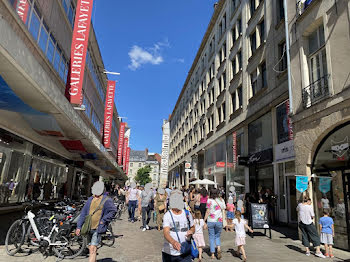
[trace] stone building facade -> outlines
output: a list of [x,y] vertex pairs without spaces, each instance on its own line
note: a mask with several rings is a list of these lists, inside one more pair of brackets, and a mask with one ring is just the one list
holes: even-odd
[[[308,1],[304,4],[300,3],[296,7],[289,3],[289,12],[291,48],[291,70],[293,78],[293,99],[294,103],[292,120],[293,124],[296,158],[296,174],[309,177],[309,188],[304,194],[309,195],[313,201],[317,220],[322,214],[322,210],[327,208],[335,221],[336,235],[335,246],[350,250],[350,179],[349,170],[350,100],[350,73],[350,26],[349,21],[350,1]],[[302,196],[298,193],[298,199]]]

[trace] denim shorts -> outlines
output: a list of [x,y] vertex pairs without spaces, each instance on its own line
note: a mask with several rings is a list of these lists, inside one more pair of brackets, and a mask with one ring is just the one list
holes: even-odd
[[101,234],[99,234],[98,235],[97,230],[91,230],[90,233],[90,243],[87,245],[91,246],[89,245],[94,246],[98,246],[100,244],[101,240]]

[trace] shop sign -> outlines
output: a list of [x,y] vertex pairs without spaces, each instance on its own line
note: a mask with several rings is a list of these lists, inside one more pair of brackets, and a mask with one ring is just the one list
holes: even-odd
[[216,162],[216,167],[220,168],[225,167],[225,162]]
[[265,150],[252,154],[247,157],[238,157],[238,164],[241,165],[246,166],[257,165],[261,165],[271,163],[273,160],[273,151],[270,147],[270,149]]
[[346,136],[343,141],[337,142],[331,140],[331,151],[336,159],[340,161],[344,161],[345,160],[345,156],[348,152],[349,151],[349,147],[348,136]]
[[291,140],[280,144],[275,145],[275,161],[279,161],[288,159],[293,158],[295,157],[294,142],[295,141]]
[[185,169],[186,174],[187,173],[191,173],[192,171],[192,169]]
[[296,179],[296,189],[300,192],[302,193],[307,190],[308,186],[308,177],[306,176],[297,176]]
[[125,139],[124,137],[123,153],[122,152],[123,164],[123,170],[126,171],[126,160],[127,148],[129,143],[129,139],[126,137]]
[[130,151],[131,151],[130,147],[127,147],[126,158],[126,170],[125,172],[127,176],[128,174],[129,169],[130,155]]
[[289,140],[293,140],[293,135],[292,122],[290,117],[289,116],[290,104],[288,99],[286,102],[287,119],[288,133]]
[[320,177],[319,180],[319,189],[321,193],[325,194],[329,192],[331,188],[331,184],[332,178],[328,177]]
[[105,106],[104,119],[103,143],[105,148],[110,148],[111,133],[112,127],[113,118],[114,100],[115,91],[116,83],[115,81],[111,81],[109,80],[108,82],[107,89]]
[[26,23],[27,19],[28,12],[29,8],[29,5],[28,0],[18,0],[17,7],[16,6],[16,11],[19,16],[24,23]]
[[119,166],[123,165],[122,164],[123,151],[123,147],[125,131],[126,123],[122,122],[124,123],[120,123],[119,138],[118,142],[118,146],[117,161]]
[[230,168],[234,168],[235,164],[234,166],[234,163],[227,163],[227,167]]
[[237,163],[237,136],[236,132],[233,132],[233,166],[232,166],[234,169]]
[[80,105],[82,104],[82,89],[84,76],[85,66],[89,36],[90,27],[91,23],[91,16],[93,5],[93,0],[78,0],[77,2],[72,42],[71,47],[71,56],[67,80],[65,95],[71,104]]
[[72,153],[85,153],[87,152],[84,146],[80,140],[59,140],[59,141],[66,150]]

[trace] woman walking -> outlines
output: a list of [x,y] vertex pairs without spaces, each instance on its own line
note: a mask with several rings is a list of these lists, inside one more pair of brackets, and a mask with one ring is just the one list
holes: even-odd
[[302,233],[302,243],[306,249],[306,255],[310,257],[310,239],[313,244],[313,245],[316,249],[316,251],[315,255],[321,258],[325,258],[325,257],[320,250],[320,239],[318,235],[317,230],[313,222],[313,219],[315,215],[314,212],[313,208],[311,205],[311,199],[307,197],[303,198],[303,203],[300,203],[297,208],[299,220],[299,227]]
[[201,213],[202,217],[205,217],[206,211],[207,206],[208,194],[207,190],[204,188],[202,188],[200,192],[200,205],[199,209]]
[[219,195],[219,191],[216,189],[211,189],[210,193],[210,197],[207,202],[207,210],[205,216],[205,221],[207,221],[209,236],[211,259],[215,259],[215,246],[217,249],[217,258],[220,260],[222,256],[221,251],[221,234],[223,226],[223,212],[225,212],[226,207],[225,202]]
[[157,221],[158,231],[160,231],[163,223],[163,218],[166,211],[167,203],[167,196],[165,190],[161,188],[159,188],[156,195],[155,199],[155,203],[156,215]]

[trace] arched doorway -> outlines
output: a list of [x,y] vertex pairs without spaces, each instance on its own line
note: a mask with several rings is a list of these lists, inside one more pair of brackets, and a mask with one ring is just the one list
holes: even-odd
[[335,246],[344,249],[350,249],[350,140],[350,121],[338,126],[325,136],[318,146],[315,152],[312,164],[313,184],[314,199],[316,215],[317,220],[321,217],[324,209],[328,210],[333,218],[335,226],[335,233],[336,237],[334,241]]

